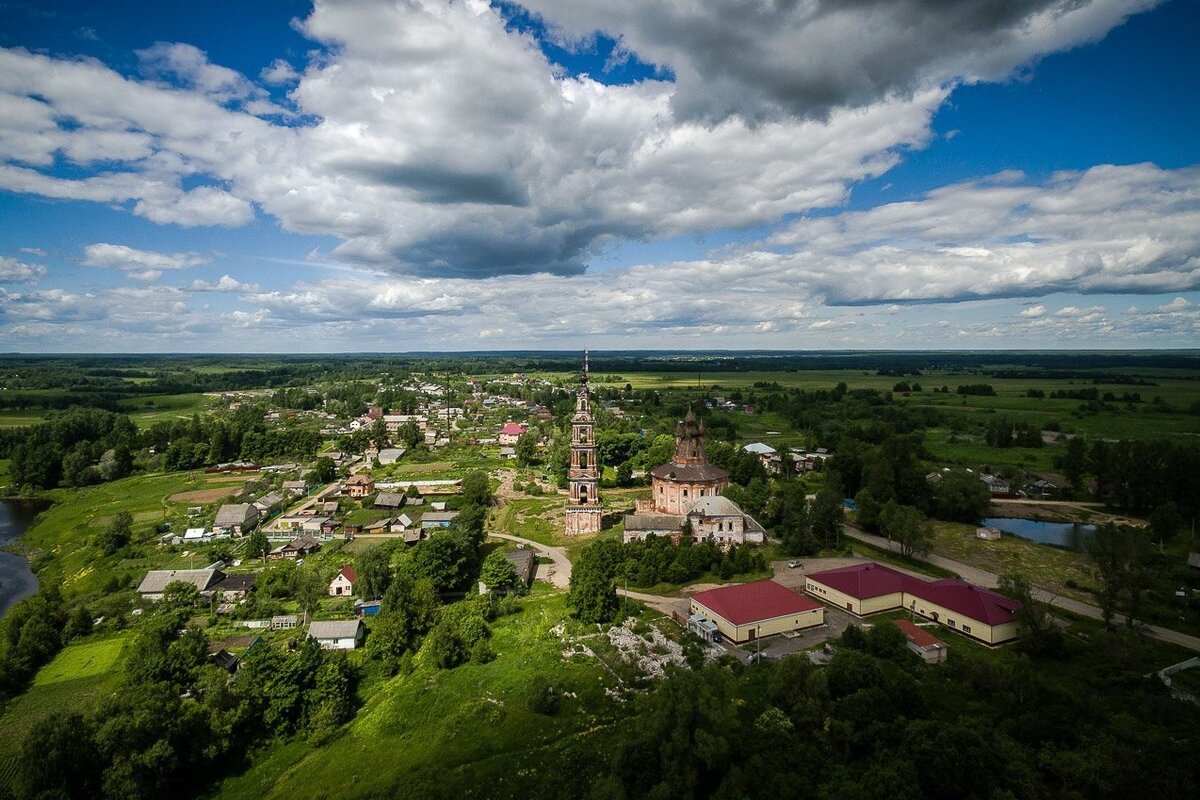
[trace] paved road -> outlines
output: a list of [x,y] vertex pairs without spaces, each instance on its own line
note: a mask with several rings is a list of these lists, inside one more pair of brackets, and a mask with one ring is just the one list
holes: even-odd
[[[493,532],[486,534],[491,538],[498,538],[520,543],[551,559],[553,563],[549,565],[549,569],[544,577],[555,586],[562,589],[569,588],[571,572],[571,564],[565,548],[548,546],[534,541],[507,534]],[[538,565],[539,572],[545,565]]]
[[[998,587],[999,575],[974,566],[933,554],[922,557],[929,563],[953,571],[969,582],[990,588]],[[1033,587],[1032,594],[1035,599],[1076,614],[1098,620],[1103,619],[1101,611],[1098,607],[1039,588]],[[1200,638],[1166,628],[1150,625],[1147,630],[1154,637],[1200,653]],[[881,548],[899,552],[899,545],[882,537],[871,534],[846,524],[843,529],[847,536]],[[1114,619],[1119,622],[1125,622],[1125,616],[1117,614]]]

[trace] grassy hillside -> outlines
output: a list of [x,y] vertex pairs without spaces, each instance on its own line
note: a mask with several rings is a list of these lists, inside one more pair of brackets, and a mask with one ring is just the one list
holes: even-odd
[[[496,620],[492,626],[496,660],[486,665],[467,664],[449,671],[426,666],[371,686],[366,704],[341,737],[320,749],[303,743],[281,745],[256,757],[254,765],[245,774],[225,781],[213,796],[223,798],[287,798],[435,796],[524,797],[540,782],[547,753],[565,746],[601,746],[621,707],[603,697],[619,680],[593,657],[577,656],[564,660],[560,639],[550,630],[567,618],[563,594],[547,594],[528,598],[521,613]],[[531,712],[528,701],[537,678],[544,678],[567,694],[559,711],[551,716]],[[601,708],[611,713],[599,717],[581,710]]]

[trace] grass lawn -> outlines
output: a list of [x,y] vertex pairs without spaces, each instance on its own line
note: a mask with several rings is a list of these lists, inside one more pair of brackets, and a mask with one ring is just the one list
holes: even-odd
[[[435,789],[437,796],[523,797],[541,780],[547,753],[563,746],[603,746],[620,707],[605,700],[602,693],[616,681],[595,659],[579,656],[564,661],[559,640],[548,632],[568,615],[561,594],[528,597],[521,613],[494,620],[492,644],[498,658],[486,665],[464,665],[448,671],[420,665],[411,673],[375,683],[370,697],[341,737],[320,749],[298,742],[280,745],[259,756],[247,773],[226,780],[213,795],[222,798],[316,798],[336,796],[422,796]],[[552,717],[533,713],[526,707],[531,687],[539,675],[576,697],[566,696],[558,713]],[[582,708],[603,709],[604,717],[582,712]]]

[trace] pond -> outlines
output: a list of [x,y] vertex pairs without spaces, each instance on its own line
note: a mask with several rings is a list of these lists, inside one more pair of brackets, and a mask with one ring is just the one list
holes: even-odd
[[[0,617],[15,603],[37,592],[38,581],[25,558],[0,549]],[[19,500],[0,500],[0,547],[16,541],[33,523],[37,515],[47,507],[44,503]]]
[[1050,522],[1018,518],[1003,518],[985,518],[982,524],[1019,537],[1040,543],[1058,546],[1078,551],[1083,549],[1084,539],[1096,530],[1096,526],[1087,524]]

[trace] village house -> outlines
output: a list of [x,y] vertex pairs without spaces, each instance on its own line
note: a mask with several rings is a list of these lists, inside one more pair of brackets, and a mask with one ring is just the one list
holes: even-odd
[[513,422],[509,422],[500,429],[498,437],[499,443],[503,446],[512,446],[516,444],[520,437],[526,433],[526,426]]
[[320,549],[322,544],[310,535],[303,535],[273,549],[266,555],[269,560],[278,560],[287,559],[296,560]]
[[282,486],[282,490],[286,493],[292,496],[304,495],[308,490],[308,486],[304,480],[288,480],[283,482]]
[[329,587],[329,595],[334,597],[345,596],[352,596],[354,593],[354,584],[357,580],[357,574],[353,567],[348,565],[342,568],[334,577],[331,581]]
[[322,649],[341,649],[354,650],[361,645],[365,629],[362,620],[315,621],[309,624],[308,636],[315,640]]
[[873,562],[868,562],[806,575],[805,589],[812,596],[858,616],[902,609],[961,632],[988,645],[996,645],[1015,638],[1019,630],[1015,612],[1021,607],[1018,602],[996,592],[956,579],[926,581]]
[[381,465],[388,465],[396,463],[405,455],[406,451],[404,448],[383,448],[378,453],[377,458]]
[[205,569],[171,570],[150,570],[140,583],[137,590],[144,600],[157,601],[161,600],[166,586],[175,582],[182,582],[191,584],[202,594],[207,593],[211,595],[211,589],[225,577],[224,573],[214,568]]
[[350,497],[357,498],[363,498],[375,492],[375,482],[370,476],[360,473],[352,476],[345,482],[345,491]]
[[403,493],[389,492],[380,491],[376,496],[373,503],[373,507],[379,509],[397,509],[404,505],[405,497]]
[[695,594],[691,600],[691,614],[714,624],[717,630],[729,641],[738,644],[777,634],[824,625],[824,606],[772,580],[765,580],[745,584],[725,586]]
[[455,511],[447,511],[443,512],[428,512],[421,515],[420,522],[422,528],[448,528],[453,520],[458,516],[459,512]]
[[250,531],[258,523],[260,516],[259,510],[253,504],[246,503],[242,504],[226,504],[221,506],[216,516],[213,527],[215,531],[239,536]]
[[1010,486],[1007,481],[997,475],[985,474],[978,478],[988,489],[993,496],[998,495],[1006,495],[1010,493]]

